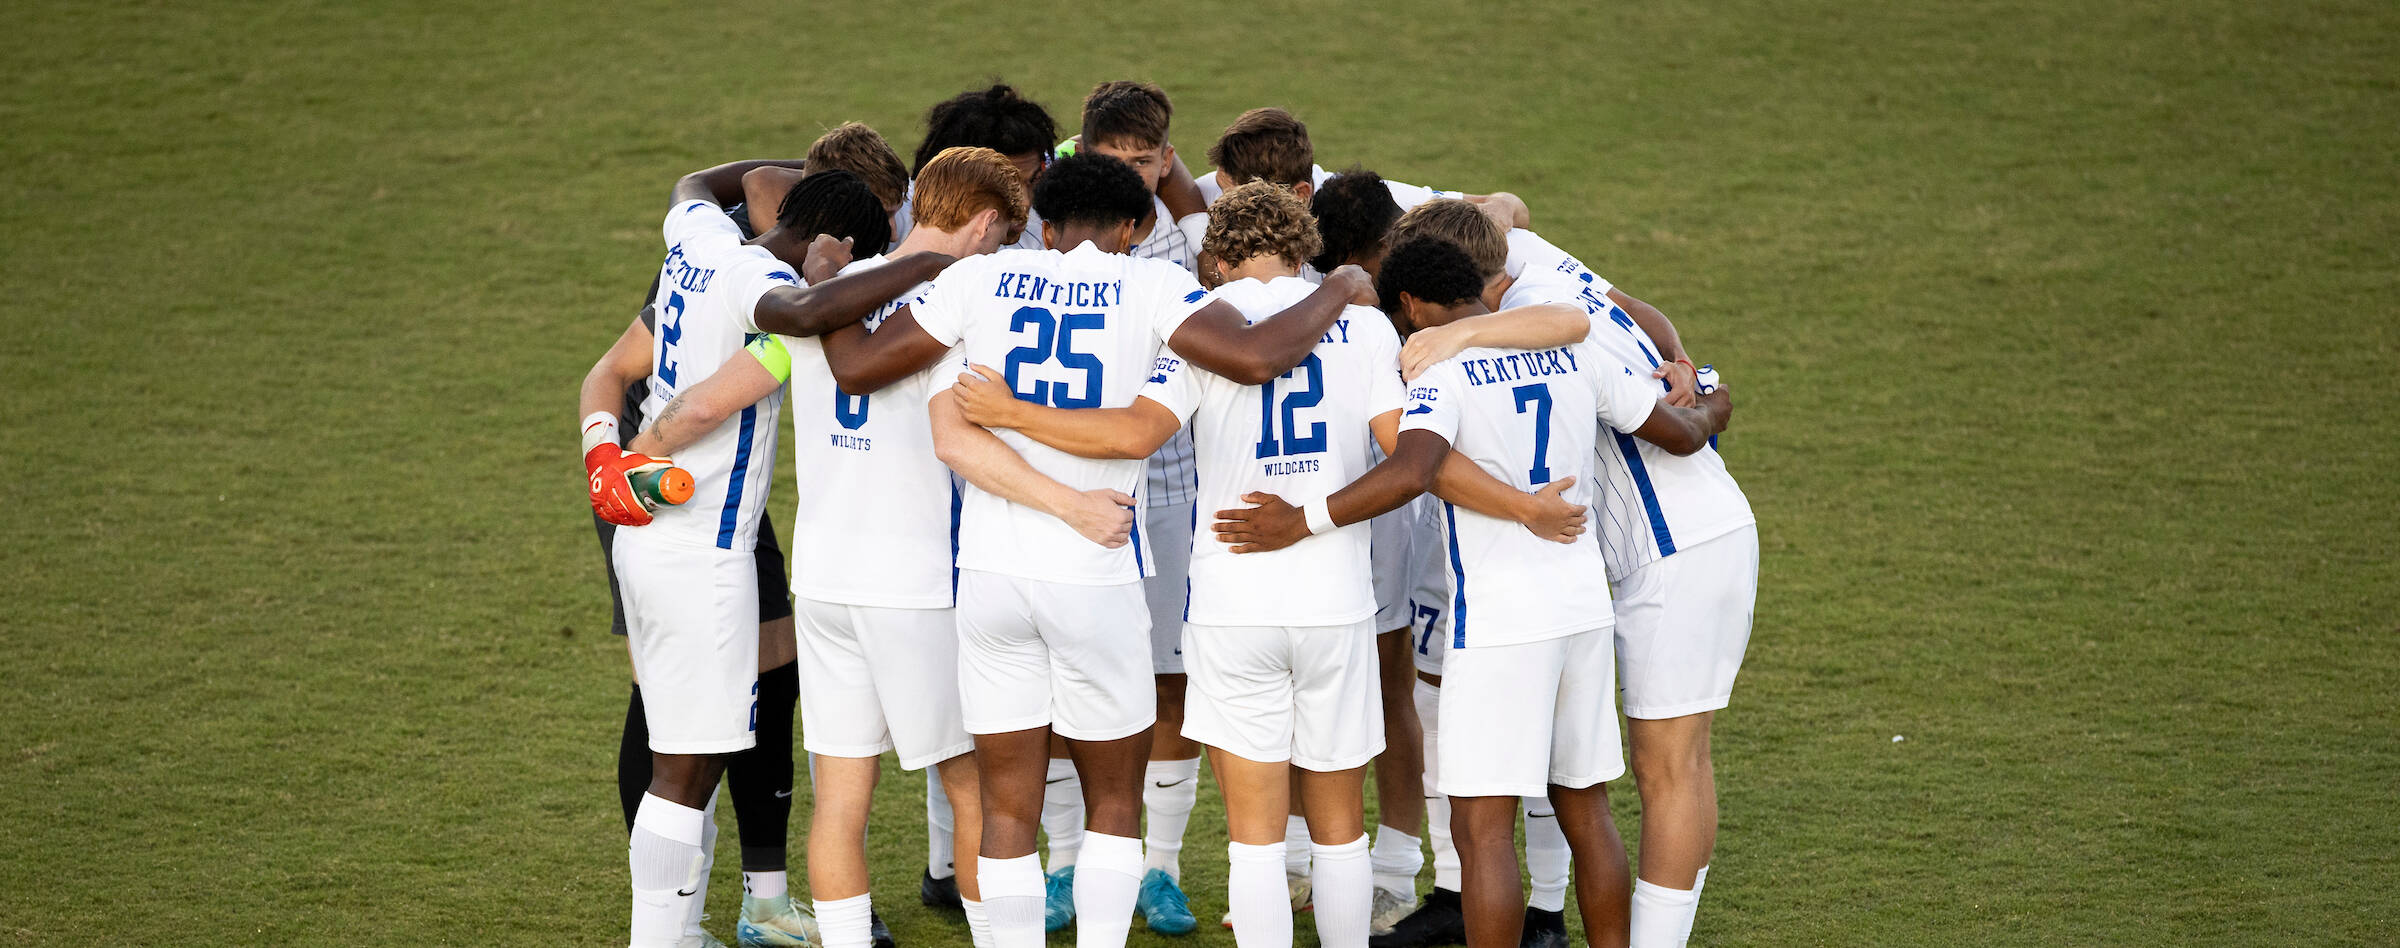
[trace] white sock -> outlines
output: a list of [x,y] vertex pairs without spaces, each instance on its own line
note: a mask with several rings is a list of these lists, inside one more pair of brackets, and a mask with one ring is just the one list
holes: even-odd
[[1180,882],[1179,856],[1188,822],[1197,800],[1199,759],[1151,762],[1147,765],[1143,793],[1147,827],[1144,839],[1146,854],[1145,869],[1160,869]]
[[955,815],[935,768],[929,767],[925,769],[926,779],[927,842],[928,846],[927,868],[933,879],[946,879],[955,875],[955,858],[954,841]]
[[1409,899],[1414,899],[1417,874],[1423,869],[1424,860],[1420,839],[1384,824],[1376,828],[1374,843],[1369,856],[1375,885]]
[[826,948],[864,948],[872,944],[871,929],[872,906],[870,893],[833,901],[817,900],[813,901],[813,910],[821,932],[821,944]]
[[1679,940],[1688,941],[1690,935],[1696,919],[1696,904],[1703,890],[1708,872],[1708,867],[1704,866],[1697,870],[1694,887],[1691,891],[1694,904],[1692,908],[1685,916],[1679,932]]
[[745,895],[757,899],[773,899],[788,894],[788,871],[779,871],[743,872],[742,876]]
[[962,898],[961,902],[970,932],[972,948],[993,948],[993,937],[990,922],[983,901]]
[[1043,948],[1046,936],[1044,915],[1046,891],[1040,862],[1034,855],[1004,859],[978,857],[979,883],[994,948]]
[[711,879],[719,832],[716,816],[718,794],[712,789],[708,802],[703,810],[702,837],[700,844],[703,858],[698,879],[694,885],[695,893],[688,904],[684,930],[686,934],[705,934],[702,924],[705,913],[708,885]]
[[1433,852],[1434,887],[1454,892],[1462,891],[1461,863],[1451,835],[1449,799],[1438,791],[1439,757],[1437,750],[1440,690],[1420,679],[1416,682],[1412,693],[1419,715],[1423,734],[1424,788],[1426,799],[1428,842]]
[[1081,782],[1070,760],[1052,759],[1048,766],[1040,821],[1049,846],[1048,873],[1076,864],[1084,835],[1084,813]]
[[1699,900],[1699,891],[1673,889],[1637,879],[1632,892],[1630,919],[1631,948],[1683,948],[1688,938]]
[[646,794],[637,806],[634,828],[629,841],[629,861],[632,895],[630,938],[632,948],[670,948],[680,943],[690,902],[696,901],[698,882],[704,878],[702,842],[705,812]]
[[1293,940],[1292,915],[1288,889],[1282,873],[1286,844],[1252,845],[1229,842],[1227,887],[1229,911],[1238,948],[1290,948]]
[[1301,816],[1288,816],[1285,841],[1285,867],[1287,875],[1295,877],[1304,877],[1308,874],[1310,854],[1313,845],[1307,829],[1305,818]]
[[1319,940],[1323,948],[1365,948],[1370,928],[1373,885],[1368,836],[1363,835],[1348,843],[1330,846],[1313,845],[1312,898]]
[[1550,802],[1546,797],[1523,797],[1525,833],[1525,857],[1530,885],[1529,905],[1542,911],[1563,912],[1569,879],[1571,852]]
[[1125,944],[1143,870],[1142,840],[1086,831],[1078,860],[1073,892],[1076,915],[1076,937],[1078,948],[1121,948]]

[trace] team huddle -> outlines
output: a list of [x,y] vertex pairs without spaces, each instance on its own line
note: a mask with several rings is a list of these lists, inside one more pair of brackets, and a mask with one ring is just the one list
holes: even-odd
[[[976,948],[1031,948],[1069,925],[1082,948],[1122,947],[1137,913],[1152,932],[1180,936],[1198,927],[1182,885],[1181,849],[1206,753],[1230,832],[1223,923],[1244,948],[1288,948],[1303,909],[1328,948],[1563,945],[1570,879],[1592,945],[1681,946],[1689,938],[1718,825],[1708,726],[1729,698],[1749,637],[1759,552],[1752,510],[1713,447],[1732,410],[1725,382],[1690,360],[1672,323],[1537,234],[1515,196],[1432,190],[1319,166],[1305,126],[1283,109],[1252,109],[1223,131],[1195,176],[1169,145],[1169,98],[1150,84],[1110,81],[1089,94],[1074,138],[1006,85],[936,104],[911,164],[863,124],[833,129],[799,161],[736,161],[681,178],[663,220],[664,259],[641,314],[586,378],[580,395],[587,480],[635,676],[620,759],[636,948],[719,945],[702,927],[720,781],[733,799],[743,867],[740,944],[893,948],[868,892],[867,826],[882,753],[927,774],[928,856],[919,899],[959,911]],[[810,769],[807,900],[785,879],[796,707]],[[785,412],[797,468],[788,566],[765,508]],[[1627,771],[1627,745],[1643,809],[1638,863],[1630,865],[1604,787]],[[650,481],[671,465],[690,475],[688,500],[664,504]],[[1366,771],[1376,771],[1377,826],[1365,825]],[[1433,889],[1417,896],[1430,843]]]

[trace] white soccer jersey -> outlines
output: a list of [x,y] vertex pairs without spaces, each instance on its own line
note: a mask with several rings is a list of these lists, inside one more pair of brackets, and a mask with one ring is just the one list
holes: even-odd
[[[1154,506],[1190,503],[1195,495],[1197,474],[1192,440],[1189,431],[1177,431],[1148,460],[1145,472],[1147,502]],[[1197,250],[1173,220],[1162,200],[1153,195],[1155,223],[1151,232],[1128,251],[1132,256],[1166,261],[1197,273]]]
[[[1184,418],[1198,451],[1199,513],[1242,507],[1241,495],[1254,491],[1273,493],[1297,507],[1348,485],[1374,465],[1369,419],[1402,408],[1404,389],[1397,373],[1398,337],[1383,313],[1354,305],[1348,308],[1304,361],[1282,377],[1259,386],[1241,385],[1164,352],[1142,394]],[[1377,610],[1369,572],[1370,525],[1363,521],[1275,552],[1237,555],[1207,530],[1194,538],[1187,620],[1201,626],[1306,626],[1347,624],[1372,617]],[[1307,297],[1315,288],[1294,276],[1267,282],[1240,280],[1216,289],[1217,297],[1240,308],[1255,323]]]
[[[1602,482],[1593,499],[1593,521],[1612,580],[1619,580],[1640,567],[1677,551],[1755,523],[1753,511],[1712,444],[1689,456],[1679,456],[1620,431],[1606,431],[1598,440],[1596,474]],[[1523,229],[1510,233],[1512,272],[1521,272],[1504,296],[1502,308],[1560,301],[1584,307],[1594,326],[1587,341],[1645,377],[1661,363],[1656,344],[1607,294],[1612,285],[1570,255]],[[1668,390],[1664,380],[1649,381],[1659,395]]]
[[[1615,428],[1634,429],[1647,419],[1658,398],[1653,385],[1587,342],[1548,350],[1470,349],[1427,370],[1412,386],[1401,429],[1433,431],[1501,482],[1526,492],[1568,475],[1578,479],[1564,494],[1570,502],[1589,503],[1596,420]],[[1518,524],[1444,504],[1444,546],[1451,600],[1442,620],[1452,647],[1467,648],[1527,643],[1614,625],[1608,590],[1596,577],[1603,566],[1598,545],[1588,532],[1565,545],[1538,538]]]
[[[1459,192],[1427,188],[1386,179],[1384,183],[1403,212],[1437,198],[1455,198],[1461,196]],[[1212,169],[1198,174],[1196,181],[1206,203],[1213,204],[1225,190],[1218,180],[1216,171]],[[1326,182],[1338,174],[1319,165],[1312,165],[1311,174],[1312,187],[1322,189]]]
[[[1102,252],[1088,242],[1068,251],[1005,250],[953,263],[912,306],[918,324],[937,341],[956,347],[947,363],[953,373],[974,362],[1000,369],[1018,398],[1064,408],[1129,407],[1147,378],[1165,340],[1209,298],[1188,271],[1159,261]],[[1054,517],[997,498],[970,484],[965,487],[957,566],[1047,582],[1099,585],[1133,582],[1146,571],[1138,527],[1134,543],[1112,550],[1091,542]],[[1077,490],[1109,488],[1141,496],[1143,461],[1079,458],[1039,444],[1011,429],[997,434],[1041,472]],[[931,385],[927,397],[948,389]]]
[[[737,224],[713,202],[694,200],[677,204],[664,219],[663,236],[668,249],[653,304],[656,314],[652,372],[641,412],[645,428],[678,393],[709,376],[758,332],[753,318],[758,300],[773,287],[800,285],[796,269],[762,248],[744,244]],[[771,478],[782,392],[776,391],[673,455],[674,462],[694,477],[694,493],[685,504],[660,508],[644,531],[658,538],[692,546],[751,551]]]
[[[895,382],[870,396],[854,396],[839,391],[818,338],[782,338],[792,360],[790,379],[798,497],[790,548],[793,592],[814,601],[849,605],[900,608],[946,608],[953,604],[952,548],[958,499],[949,470],[935,455],[924,405],[928,389],[956,374],[946,362]],[[871,331],[926,287],[922,285],[877,309],[864,320]],[[845,274],[881,266],[888,261],[880,255],[850,263]]]

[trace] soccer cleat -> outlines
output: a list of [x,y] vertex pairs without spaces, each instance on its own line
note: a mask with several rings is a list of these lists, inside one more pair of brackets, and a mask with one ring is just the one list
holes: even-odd
[[704,931],[699,932],[687,932],[677,944],[677,948],[728,948],[723,943]]
[[1404,894],[1377,885],[1374,890],[1371,908],[1370,935],[1389,934],[1397,922],[1411,913],[1417,905],[1413,892]]
[[1189,908],[1187,899],[1174,878],[1161,869],[1153,868],[1146,872],[1141,882],[1137,897],[1136,908],[1142,915],[1149,930],[1162,935],[1183,935],[1192,932],[1196,926],[1196,920]]
[[1046,889],[1045,930],[1054,932],[1064,929],[1073,921],[1075,911],[1073,896],[1074,865],[1070,865],[1048,874],[1045,881]]
[[870,920],[870,934],[872,948],[896,948],[896,942],[888,926],[878,913],[871,909]]
[[949,877],[937,879],[926,869],[920,881],[920,902],[927,907],[955,911],[963,911],[963,905],[955,874]]
[[[1289,889],[1292,909],[1295,913],[1313,910],[1312,885],[1307,875],[1294,875],[1287,872],[1287,885]],[[1221,926],[1229,931],[1233,928],[1233,914],[1229,911],[1221,917]]]
[[1520,948],[1569,948],[1569,938],[1562,911],[1547,911],[1528,906],[1523,924]]
[[1368,948],[1427,948],[1445,945],[1464,945],[1465,931],[1460,892],[1436,887],[1430,892],[1416,910],[1396,922],[1388,934],[1370,936]]
[[790,948],[820,944],[817,921],[810,913],[792,900],[788,893],[765,899],[744,895],[736,931],[739,948]]

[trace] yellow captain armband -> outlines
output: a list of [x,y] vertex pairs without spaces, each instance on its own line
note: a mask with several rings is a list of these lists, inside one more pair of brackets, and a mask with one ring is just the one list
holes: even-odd
[[778,335],[771,334],[759,334],[744,347],[779,383],[788,382],[791,368],[791,359],[788,351]]

